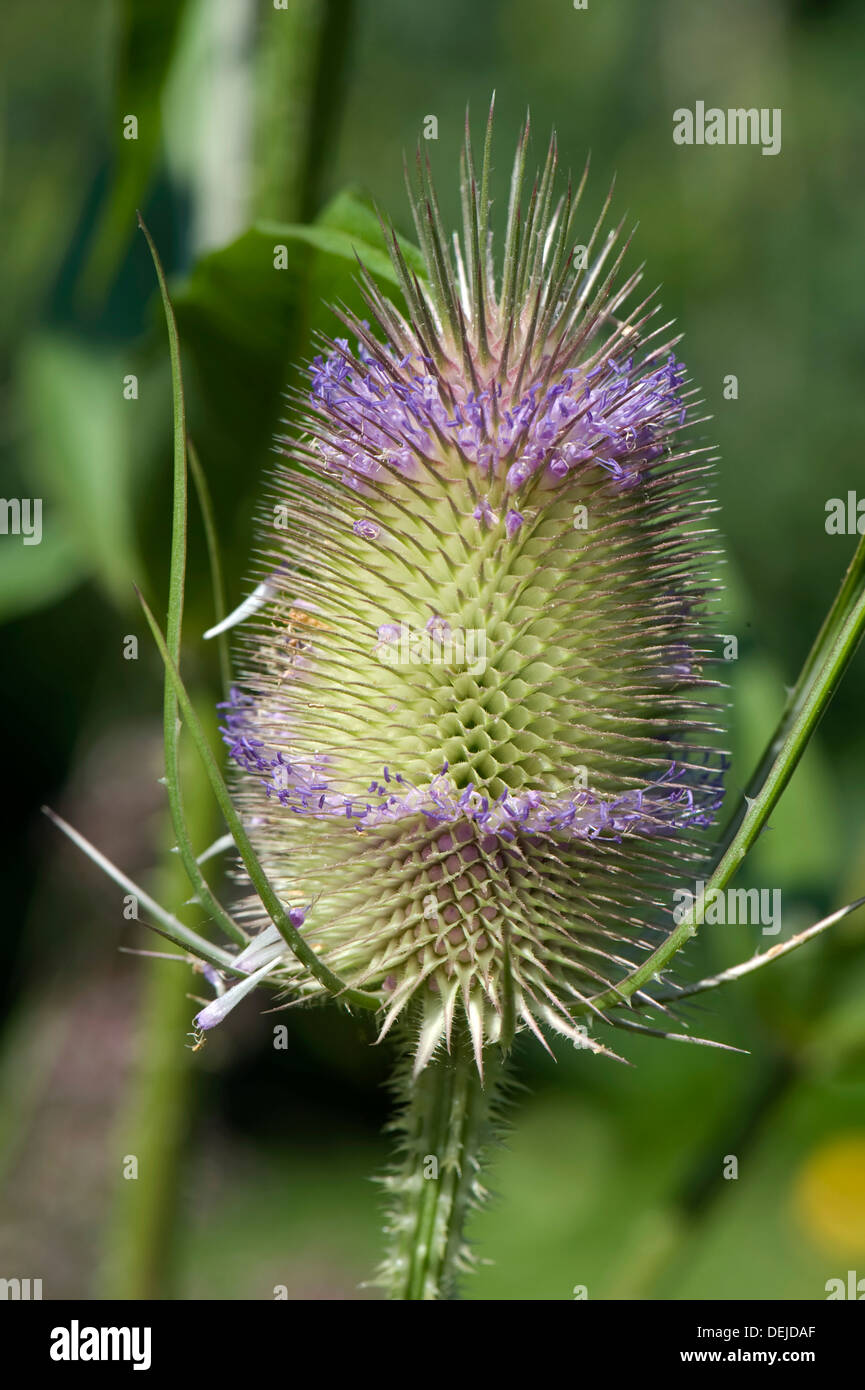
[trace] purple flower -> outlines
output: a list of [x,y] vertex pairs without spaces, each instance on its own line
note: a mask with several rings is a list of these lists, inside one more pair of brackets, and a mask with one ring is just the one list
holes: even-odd
[[[672,910],[671,885],[698,874],[705,857],[704,834],[720,808],[725,759],[716,748],[717,686],[709,660],[717,584],[707,488],[712,466],[686,439],[695,398],[675,343],[648,327],[654,310],[629,304],[637,277],[613,286],[603,270],[614,245],[581,226],[573,195],[554,196],[555,152],[537,183],[544,196],[521,203],[519,159],[499,275],[476,180],[465,188],[466,227],[458,253],[440,230],[429,186],[413,210],[428,275],[416,277],[393,251],[404,311],[361,271],[369,319],[344,316],[348,330],[312,363],[307,400],[282,447],[272,486],[287,512],[288,528],[262,538],[268,587],[267,619],[240,629],[241,686],[223,708],[223,735],[235,769],[235,793],[279,900],[312,905],[289,910],[289,919],[344,981],[379,995],[383,1035],[401,1018],[414,1030],[418,1070],[461,1029],[472,1039],[477,1065],[511,1025],[575,1037],[573,1006],[615,986],[648,949]],[[262,919],[262,931],[240,957],[243,970],[268,972],[296,998],[321,989]],[[575,244],[603,247],[584,271],[570,254]],[[204,1028],[227,1008],[219,999],[198,1017]],[[382,650],[400,642],[399,663]]]

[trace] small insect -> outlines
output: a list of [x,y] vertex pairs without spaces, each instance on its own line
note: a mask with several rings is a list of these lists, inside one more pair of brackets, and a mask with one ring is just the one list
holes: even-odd
[[322,630],[331,630],[329,625],[305,609],[296,607],[291,607],[288,613],[286,627],[286,644],[289,648],[296,646],[303,648],[306,644],[294,631],[295,627],[303,627]]
[[204,1045],[207,1039],[206,1033],[199,1029],[187,1034],[193,1039],[193,1043],[188,1048],[194,1053],[198,1052]]
[[312,650],[312,643],[309,639],[312,631],[319,630],[331,631],[330,626],[305,609],[297,607],[290,607],[281,632],[278,626],[274,625],[279,635],[277,641],[288,657],[288,664],[280,678],[280,682],[288,678],[292,673],[300,657]]

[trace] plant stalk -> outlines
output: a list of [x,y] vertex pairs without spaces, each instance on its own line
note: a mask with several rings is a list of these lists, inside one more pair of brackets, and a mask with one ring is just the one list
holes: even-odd
[[477,1262],[464,1237],[470,1213],[482,1205],[487,1195],[481,1180],[482,1167],[494,1139],[503,1065],[495,1051],[486,1052],[483,1082],[478,1074],[469,1039],[464,1035],[455,1039],[451,1054],[436,1056],[418,1076],[413,1078],[410,1060],[402,1061],[393,1085],[402,1107],[392,1127],[399,1137],[400,1156],[393,1170],[383,1180],[389,1198],[388,1247],[377,1281],[394,1300],[433,1301],[457,1299],[460,1276],[472,1270]]

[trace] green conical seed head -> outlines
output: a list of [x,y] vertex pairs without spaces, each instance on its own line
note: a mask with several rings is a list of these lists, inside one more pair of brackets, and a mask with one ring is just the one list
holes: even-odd
[[[602,267],[613,242],[593,261],[574,255],[576,201],[566,197],[552,213],[553,150],[526,216],[518,216],[521,144],[506,240],[504,282],[497,288],[485,218],[469,172],[463,252],[448,250],[425,178],[415,205],[428,279],[410,277],[394,240],[408,312],[403,314],[363,278],[376,329],[343,315],[357,347],[340,338],[312,365],[312,387],[286,440],[259,532],[264,604],[243,629],[239,688],[226,720],[226,738],[241,769],[235,788],[257,849],[283,900],[303,910],[303,930],[328,965],[347,982],[380,995],[385,1032],[401,1014],[418,1027],[418,1068],[467,1021],[480,1067],[485,1047],[524,1025],[589,1041],[574,1021],[651,946],[671,913],[671,884],[699,872],[704,831],[720,801],[710,612],[715,584],[708,484],[712,462],[681,439],[694,407],[681,362],[645,330],[653,310],[644,303],[624,316],[637,276],[618,289]],[[319,987],[288,958],[277,967],[293,998]],[[280,949],[272,930],[250,948],[250,964]]]

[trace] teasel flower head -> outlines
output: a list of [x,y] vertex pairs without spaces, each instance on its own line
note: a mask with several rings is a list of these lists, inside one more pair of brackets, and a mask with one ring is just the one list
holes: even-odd
[[[556,140],[530,190],[526,183],[528,124],[518,145],[501,257],[490,224],[491,122],[478,175],[467,134],[462,167],[462,236],[447,237],[425,160],[408,182],[424,272],[392,231],[387,236],[405,307],[388,300],[361,266],[367,319],[338,309],[344,333],[323,345],[296,400],[260,519],[255,609],[239,628],[237,686],[223,711],[237,803],[270,879],[315,951],[342,980],[379,997],[382,1036],[395,1025],[411,1034],[415,1075],[463,1035],[481,1072],[491,1046],[529,1028],[545,1045],[551,1032],[604,1051],[577,1021],[669,931],[673,886],[699,874],[706,832],[720,805],[723,759],[716,750],[718,682],[711,677],[717,549],[710,521],[712,457],[689,440],[699,405],[667,325],[656,326],[654,297],[636,299],[640,272],[624,276],[618,230],[603,231],[610,200],[584,241],[578,241],[579,204],[585,182],[558,190]],[[302,1001],[322,992],[250,896],[244,910],[254,937],[237,964]],[[219,1021],[246,981],[199,1015],[202,1027]]]

